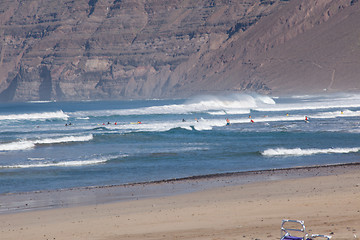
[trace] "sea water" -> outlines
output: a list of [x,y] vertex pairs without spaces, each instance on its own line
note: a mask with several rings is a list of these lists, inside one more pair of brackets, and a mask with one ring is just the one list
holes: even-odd
[[[355,162],[360,162],[360,94],[341,94],[310,96],[274,97],[251,94],[229,94],[214,96],[200,96],[189,99],[165,100],[54,102],[0,103],[0,193],[22,192],[92,186],[112,185],[153,181],[211,174],[282,168]],[[231,122],[228,126],[226,118]]]

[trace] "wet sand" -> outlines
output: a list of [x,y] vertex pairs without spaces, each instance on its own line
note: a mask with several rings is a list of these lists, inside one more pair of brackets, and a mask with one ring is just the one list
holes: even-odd
[[308,232],[332,235],[334,239],[358,239],[360,234],[360,164],[355,164],[309,167],[240,173],[223,174],[128,185],[84,188],[26,193],[0,195],[0,239],[76,239],[197,239],[279,239],[281,219],[304,219]]

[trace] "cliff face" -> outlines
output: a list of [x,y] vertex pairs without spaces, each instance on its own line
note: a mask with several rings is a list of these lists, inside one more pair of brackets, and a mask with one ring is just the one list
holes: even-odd
[[359,76],[360,30],[358,26],[360,18],[359,2],[352,0],[212,0],[61,0],[56,1],[40,0],[2,0],[0,6],[0,101],[97,99],[185,97],[201,93],[232,91],[253,91],[263,93],[280,93],[360,90]]

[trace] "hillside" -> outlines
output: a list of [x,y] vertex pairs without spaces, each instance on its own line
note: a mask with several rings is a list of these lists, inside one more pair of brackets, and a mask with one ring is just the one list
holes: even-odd
[[360,66],[360,3],[356,0],[205,0],[57,0],[2,0],[0,6],[0,101],[112,99],[186,97],[198,94],[232,91],[272,94],[314,93],[360,90]]

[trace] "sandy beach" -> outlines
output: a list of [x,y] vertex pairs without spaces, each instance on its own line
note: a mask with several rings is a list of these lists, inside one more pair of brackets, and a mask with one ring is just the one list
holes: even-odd
[[[0,239],[27,239],[31,240],[48,239],[101,239],[105,240],[128,239],[254,239],[280,239],[280,225],[282,219],[303,219],[309,233],[330,235],[335,239],[360,239],[360,164],[327,167],[303,168],[274,171],[254,172],[248,174],[216,176],[198,179],[191,179],[137,186],[117,186],[106,188],[110,192],[126,187],[128,196],[116,201],[116,196],[110,201],[99,200],[95,203],[82,201],[82,204],[68,204],[52,206],[45,205],[37,209],[28,209],[3,211],[0,215]],[[22,204],[26,197],[31,205],[37,193],[27,194],[0,195],[1,205],[4,210],[4,203],[18,199],[18,204]],[[58,195],[63,196],[66,192],[73,199],[87,193],[97,191],[103,194],[101,187],[97,189],[65,190]],[[152,195],[140,194],[145,189],[155,190],[154,185],[161,189],[171,185],[174,190]],[[184,191],[192,185],[195,187],[195,191]],[[56,191],[45,193],[56,198]],[[134,192],[129,191],[132,187],[138,189]],[[173,186],[183,186],[178,189]]]

